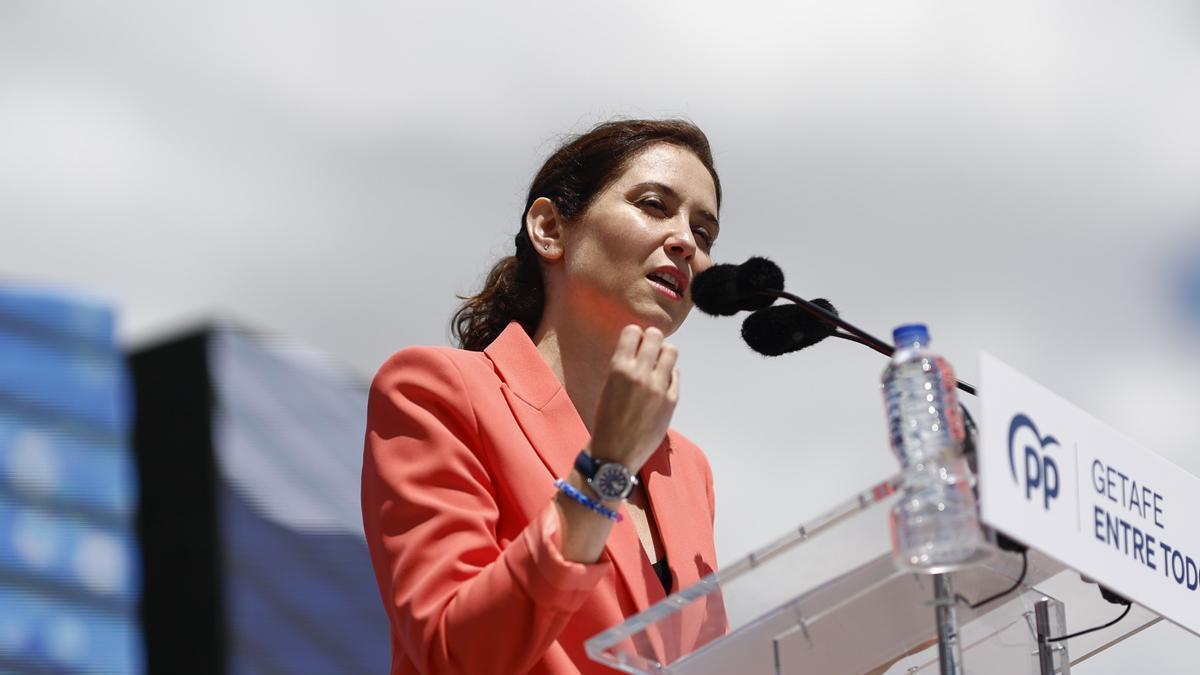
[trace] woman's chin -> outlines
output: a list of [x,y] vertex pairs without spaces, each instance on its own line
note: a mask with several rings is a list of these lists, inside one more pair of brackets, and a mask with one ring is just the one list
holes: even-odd
[[657,328],[666,335],[670,335],[678,329],[686,316],[677,316],[663,308],[659,307],[656,311],[642,312],[638,318],[637,323],[644,328],[648,328],[653,327]]
[[604,332],[611,332],[616,336],[626,325],[635,324],[645,329],[652,327],[659,329],[665,335],[670,335],[679,329],[687,315],[678,308],[665,307],[657,303],[645,303],[627,307],[624,311],[608,312],[593,312],[578,317],[593,325],[595,329]]

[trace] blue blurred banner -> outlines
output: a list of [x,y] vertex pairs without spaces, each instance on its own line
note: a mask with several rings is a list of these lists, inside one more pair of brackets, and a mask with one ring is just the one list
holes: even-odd
[[325,356],[285,340],[265,338],[223,326],[210,333],[208,344],[209,373],[214,391],[213,443],[220,479],[216,497],[220,524],[226,619],[229,629],[227,671],[232,675],[272,672],[306,674],[387,672],[390,657],[388,628],[362,533],[359,494],[367,385],[348,375]]
[[144,651],[138,617],[141,576],[135,522],[137,487],[134,464],[128,441],[132,414],[125,360],[115,343],[113,310],[103,304],[62,292],[9,286],[0,288],[0,670],[7,672],[104,673],[143,673]]

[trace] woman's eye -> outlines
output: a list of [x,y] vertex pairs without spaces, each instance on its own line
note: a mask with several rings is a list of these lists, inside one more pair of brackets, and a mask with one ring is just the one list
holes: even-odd
[[710,248],[714,241],[714,239],[707,229],[699,228],[695,230],[696,233],[702,240],[704,242],[705,248]]
[[665,206],[658,198],[645,198],[639,202],[643,206],[666,212],[665,211]]

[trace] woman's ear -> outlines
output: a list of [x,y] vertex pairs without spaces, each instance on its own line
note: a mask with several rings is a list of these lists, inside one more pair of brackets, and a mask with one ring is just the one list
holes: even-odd
[[563,240],[564,231],[562,218],[555,204],[551,199],[544,197],[539,197],[532,203],[525,216],[525,225],[527,234],[537,254],[546,260],[557,260],[563,256]]

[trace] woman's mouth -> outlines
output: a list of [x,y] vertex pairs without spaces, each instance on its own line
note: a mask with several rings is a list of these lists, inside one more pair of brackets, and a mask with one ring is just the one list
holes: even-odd
[[656,288],[660,292],[666,296],[674,300],[678,300],[682,298],[682,289],[678,280],[672,275],[662,272],[653,272],[646,277]]

